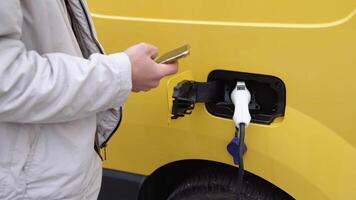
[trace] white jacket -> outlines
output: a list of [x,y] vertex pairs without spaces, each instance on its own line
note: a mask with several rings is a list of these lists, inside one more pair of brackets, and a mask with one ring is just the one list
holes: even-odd
[[101,47],[97,43],[85,2],[78,0],[69,0],[69,12],[67,12],[65,0],[0,0],[0,199],[34,199],[38,200],[69,199],[96,199],[100,188],[101,176],[101,161],[94,149],[94,142],[96,134],[101,145],[117,127],[117,123],[120,119],[120,107],[126,100],[131,90],[131,66],[128,56],[124,53],[109,55],[100,55]]

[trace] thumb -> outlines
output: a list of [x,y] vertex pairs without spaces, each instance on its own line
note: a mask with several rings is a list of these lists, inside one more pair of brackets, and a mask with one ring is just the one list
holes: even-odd
[[146,51],[149,56],[153,59],[155,59],[158,55],[158,48],[150,44],[145,44],[146,48]]
[[174,63],[164,64],[159,64],[159,69],[161,73],[161,75],[162,77],[170,75],[177,73],[178,69],[178,62],[172,62]]

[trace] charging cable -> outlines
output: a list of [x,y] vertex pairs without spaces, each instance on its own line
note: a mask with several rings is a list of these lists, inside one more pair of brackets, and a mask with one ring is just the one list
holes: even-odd
[[[233,120],[235,124],[236,129],[235,134],[235,138],[231,141],[227,147],[228,152],[233,156],[234,162],[236,164],[239,166],[238,175],[238,194],[237,196],[239,200],[241,196],[244,172],[243,154],[248,150],[244,142],[245,134],[245,128],[247,128],[251,120],[251,116],[249,112],[249,104],[251,99],[251,95],[249,91],[246,86],[245,82],[241,81],[238,81],[234,89],[231,94],[231,99],[235,107],[234,111]],[[241,133],[238,138],[238,132]]]

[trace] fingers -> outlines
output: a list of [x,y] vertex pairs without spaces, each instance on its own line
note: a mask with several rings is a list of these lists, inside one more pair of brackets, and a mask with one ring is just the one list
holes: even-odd
[[142,91],[146,92],[154,88],[158,87],[160,80],[161,79],[156,79],[158,80],[153,80],[142,85],[137,86],[133,88],[132,87],[132,91],[138,93],[136,92],[140,92]]
[[140,43],[129,48],[124,52],[129,56],[131,62],[132,74],[132,92],[146,91],[157,87],[161,79],[166,76],[176,73],[178,70],[178,64],[177,62],[166,64],[158,64],[153,60],[158,54],[158,50],[155,46],[148,44],[144,43]]
[[178,62],[172,62],[174,63],[164,64],[160,64],[158,65],[161,77],[162,77],[170,75],[177,73],[178,69]]
[[151,57],[149,58],[155,59],[158,55],[158,48],[150,44],[145,43],[141,43],[141,45],[143,45],[147,54]]

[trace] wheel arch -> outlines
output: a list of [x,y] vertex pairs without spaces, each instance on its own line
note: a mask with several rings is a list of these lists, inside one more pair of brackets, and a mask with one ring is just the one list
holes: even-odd
[[[215,170],[226,171],[233,173],[236,171],[236,174],[238,168],[227,164],[209,160],[193,159],[186,160],[181,160],[172,162],[162,166],[156,169],[153,173],[148,176],[143,183],[139,193],[139,200],[162,200],[169,196],[171,192],[183,182],[187,178],[191,176],[195,173],[199,171],[213,169]],[[258,179],[262,180],[265,184],[272,185],[276,187],[283,191],[282,189],[267,180],[252,173],[245,170],[245,173]]]

